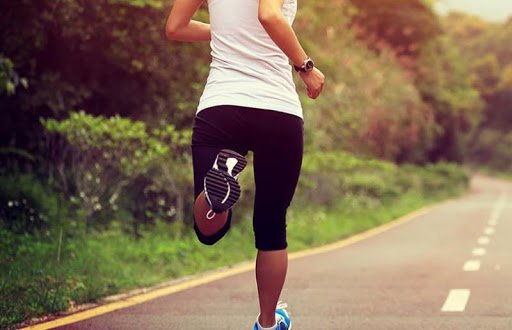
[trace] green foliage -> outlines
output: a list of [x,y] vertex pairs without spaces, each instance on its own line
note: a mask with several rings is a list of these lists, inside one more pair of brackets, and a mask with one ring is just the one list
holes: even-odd
[[512,93],[512,62],[505,67],[501,76],[500,81],[498,86],[498,90],[502,92]]
[[[152,128],[171,122],[178,128],[190,127],[196,104],[208,70],[209,50],[206,44],[170,43],[163,39],[164,21],[169,9],[162,1],[103,0],[94,2],[77,0],[56,3],[46,0],[34,4],[25,0],[18,7],[9,2],[2,3],[0,10],[6,14],[1,26],[0,40],[6,53],[31,82],[31,88],[4,105],[8,117],[5,126],[21,122],[32,125],[26,130],[2,130],[10,144],[25,149],[26,141],[41,141],[41,133],[37,121],[39,116],[65,118],[70,109],[79,108],[89,113],[110,116],[117,115],[143,120]],[[295,27],[308,52],[312,54],[329,80],[322,97],[314,103],[303,96],[308,138],[308,149],[344,150],[400,162],[425,162],[436,137],[436,130],[447,125],[436,123],[433,114],[438,103],[425,104],[423,94],[418,92],[410,73],[424,43],[440,33],[438,23],[429,6],[420,1],[382,2],[332,0],[321,2],[306,2],[300,5]],[[28,151],[38,154],[45,149],[37,144],[29,146]],[[197,17],[206,22],[208,13],[202,9]],[[364,42],[357,41],[355,35],[359,36]]]
[[438,35],[441,31],[437,17],[430,6],[423,1],[419,0],[349,0],[359,9],[353,23],[355,24],[358,37],[365,39],[369,47],[374,50],[379,51],[391,47],[395,52],[398,57],[409,56],[417,56],[420,49],[420,45]]
[[[117,116],[106,118],[102,116],[92,116],[82,112],[71,112],[69,119],[59,121],[52,119],[42,120],[43,126],[51,133],[57,133],[63,135],[71,145],[78,147],[82,152],[102,150],[102,161],[115,163],[121,173],[128,177],[132,177],[147,170],[149,164],[169,153],[169,147],[165,142],[148,134],[145,123],[140,121],[135,121]],[[171,125],[162,130],[158,131],[161,138],[174,138],[178,141],[171,141],[177,144],[181,142],[179,135]]]
[[[307,2],[300,5],[295,26],[309,53],[313,54],[318,65],[325,74],[328,80],[321,97],[313,102],[303,96],[302,102],[305,110],[306,135],[307,149],[329,151],[342,149],[362,155],[366,155],[403,162],[408,161],[420,162],[424,160],[424,151],[432,139],[430,109],[423,104],[421,98],[408,74],[403,71],[392,50],[383,48],[379,54],[370,51],[363,42],[356,40],[351,30],[352,18],[358,11],[346,1],[328,1],[326,2]],[[297,81],[300,87],[303,82]],[[325,34],[325,38],[317,37]]]
[[398,166],[391,163],[378,160],[364,160],[343,152],[331,153],[324,153],[318,152],[308,154],[304,157],[301,181],[299,187],[299,193],[296,198],[303,203],[310,203],[333,206],[339,204],[341,200],[355,196],[372,199],[381,202],[393,199],[413,191],[429,196],[437,195],[447,191],[454,192],[467,187],[469,182],[467,175],[457,165],[446,163],[441,163],[429,165],[424,168],[420,168],[413,166]]
[[510,45],[512,41],[512,19],[504,23],[494,23],[486,22],[472,16],[459,13],[448,16],[444,21],[447,30],[462,50],[462,59],[471,65],[471,77],[472,83],[481,94],[486,102],[483,120],[478,127],[472,141],[472,148],[469,160],[474,163],[500,170],[509,169],[512,151],[509,147],[510,142],[509,133],[511,129],[512,117],[512,66],[512,53]]
[[[39,113],[48,109],[55,113],[64,113],[73,108],[83,108],[93,113],[101,113],[107,115],[120,114],[134,118],[144,118],[149,121],[153,118],[181,121],[179,107],[188,107],[190,101],[197,97],[198,90],[179,82],[186,81],[192,84],[205,76],[200,64],[207,68],[207,48],[200,45],[172,44],[166,41],[163,35],[165,16],[160,1],[117,1],[103,0],[94,2],[79,0],[58,2],[44,0],[34,4],[26,0],[18,5],[8,2],[2,3],[1,8],[6,14],[2,22],[0,38],[5,53],[15,61],[22,72],[27,72],[33,88],[23,95],[22,105],[37,108]],[[191,58],[197,59],[197,63],[189,63]],[[8,37],[16,32],[17,38]],[[186,65],[189,70],[181,70]],[[34,39],[38,42],[27,42]],[[50,59],[52,66],[47,64]]]
[[[319,55],[318,63],[329,79],[322,97],[313,104],[308,99],[303,99],[306,115],[308,149],[329,151],[342,149],[361,155],[367,155],[401,163],[408,162],[422,163],[441,160],[462,161],[471,137],[482,118],[481,114],[482,104],[477,91],[469,84],[467,64],[460,60],[460,55],[453,43],[443,32],[439,20],[432,11],[431,4],[420,1],[363,1],[353,0],[348,3],[343,1],[305,4],[301,6],[296,24],[299,35],[306,37],[306,45],[311,53]],[[314,37],[326,33],[326,42]]]
[[44,134],[39,123],[39,117],[66,118],[72,109],[82,109],[91,114],[110,116],[117,115],[142,120],[151,127],[157,127],[171,122],[179,129],[190,126],[208,69],[209,49],[207,43],[199,44],[171,43],[164,39],[164,26],[170,3],[156,0],[140,1],[121,1],[102,0],[98,1],[76,0],[55,2],[51,0],[33,1],[0,1],[1,18],[0,25],[0,36],[1,52],[15,64],[15,70],[30,82],[28,89],[18,89],[14,96],[0,95],[0,109],[5,118],[0,125],[0,138],[2,145],[26,150],[32,154],[41,155],[46,151],[41,142]]
[[478,91],[471,86],[466,63],[460,60],[461,54],[447,35],[434,39],[425,45],[418,61],[417,85],[422,96],[432,107],[434,111],[435,129],[435,143],[429,152],[429,158],[433,161],[443,160],[460,162],[464,160],[464,156],[467,152],[471,138],[482,119],[483,104]]
[[485,56],[474,61],[472,69],[472,84],[480,93],[483,97],[487,98],[491,97],[496,93],[498,85],[500,81],[500,73],[499,64],[497,59],[495,55],[490,53],[485,55]]
[[29,234],[40,233],[44,235],[49,235],[49,230],[53,227],[61,224],[65,221],[66,213],[66,207],[59,196],[40,181],[32,175],[22,175],[0,176],[0,227],[17,234]]
[[421,173],[422,181],[422,189],[424,193],[428,195],[445,194],[449,195],[451,194],[455,194],[459,191],[465,191],[469,186],[469,176],[457,165],[452,163],[441,162],[429,165],[423,168]]
[[[444,23],[447,27],[447,31],[455,36],[458,44],[466,53],[467,58],[471,61],[477,60],[483,57],[490,52],[495,55],[501,67],[505,66],[512,61],[512,51],[509,46],[512,41],[512,21],[508,21],[504,23],[498,23],[484,22],[476,18],[461,13],[447,17]],[[478,32],[471,34],[471,25],[479,24]],[[460,31],[469,31],[465,33]],[[455,29],[452,33],[452,28]]]
[[[187,152],[190,138],[190,130],[178,131],[172,124],[150,130],[143,121],[135,121],[117,116],[112,117],[94,116],[81,112],[72,112],[69,118],[61,121],[50,119],[41,121],[47,131],[48,151],[51,158],[50,172],[52,180],[69,198],[77,207],[79,215],[85,219],[87,227],[92,220],[97,222],[101,219],[108,224],[113,215],[119,208],[120,199],[137,219],[151,218],[156,208],[160,210],[165,207],[164,218],[171,218],[176,214],[178,219],[183,220],[185,210],[183,201],[190,190],[192,178],[191,173],[190,157]],[[127,196],[139,202],[134,205]],[[137,234],[138,228],[134,228]]]
[[10,95],[14,94],[18,85],[22,85],[24,88],[28,88],[28,82],[26,78],[20,78],[18,74],[14,69],[14,64],[10,59],[5,57],[0,53],[0,95],[4,94]]
[[8,325],[17,323],[36,315],[65,310],[68,306],[68,299],[70,292],[73,288],[68,286],[62,280],[55,277],[54,273],[50,274],[50,267],[55,267],[55,257],[57,253],[57,247],[51,240],[45,241],[26,235],[16,236],[11,232],[0,228],[0,297],[0,328]]
[[468,82],[469,71],[466,62],[460,60],[461,56],[453,41],[444,33],[440,22],[433,11],[431,2],[417,1],[368,1],[350,0],[359,9],[353,20],[356,35],[367,44],[368,48],[381,55],[390,52],[401,66],[414,78],[414,91],[420,95],[421,101],[406,102],[406,115],[396,115],[396,108],[379,107],[371,115],[369,138],[376,136],[372,154],[385,159],[393,159],[400,162],[407,161],[419,162],[444,160],[463,161],[469,142],[482,118],[481,114],[482,104],[478,93]]
[[472,161],[477,164],[488,167],[491,169],[502,171],[512,172],[512,132],[503,132],[502,130],[490,128],[486,128],[481,131],[478,139],[472,151]]

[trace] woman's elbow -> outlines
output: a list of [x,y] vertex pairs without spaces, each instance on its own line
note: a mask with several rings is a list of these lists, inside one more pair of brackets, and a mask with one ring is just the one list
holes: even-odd
[[261,24],[261,25],[265,27],[273,24],[280,19],[280,14],[274,11],[269,11],[259,10],[258,15],[258,19]]
[[179,36],[180,32],[187,24],[179,19],[169,17],[167,20],[165,28],[165,35],[168,40],[176,40]]
[[178,28],[174,25],[172,24],[167,24],[165,30],[165,35],[168,40],[175,40],[177,35]]

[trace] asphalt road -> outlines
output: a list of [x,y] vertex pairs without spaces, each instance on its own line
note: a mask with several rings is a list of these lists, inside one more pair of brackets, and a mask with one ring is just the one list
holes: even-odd
[[[470,195],[441,205],[428,213],[378,235],[337,250],[290,261],[287,281],[282,297],[289,305],[295,330],[316,329],[512,329],[512,183],[483,177],[473,179]],[[134,306],[65,326],[60,329],[251,329],[258,310],[254,273],[247,272]]]

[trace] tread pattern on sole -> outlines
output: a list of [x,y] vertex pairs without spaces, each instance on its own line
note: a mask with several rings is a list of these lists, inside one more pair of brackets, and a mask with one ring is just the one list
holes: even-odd
[[219,152],[217,160],[217,165],[219,170],[229,175],[228,170],[227,162],[228,158],[233,158],[237,160],[237,162],[232,171],[231,176],[235,177],[244,169],[247,164],[247,161],[244,156],[241,155],[234,151],[228,149],[224,149]]
[[[216,159],[216,163],[213,168],[209,170],[204,179],[204,189],[207,201],[212,208],[213,212],[220,213],[230,209],[239,199],[241,192],[240,186],[235,178],[245,167],[247,163],[245,157],[231,150],[223,149],[219,153]],[[236,159],[236,164],[232,167],[231,176],[228,172],[228,158],[232,158]]]

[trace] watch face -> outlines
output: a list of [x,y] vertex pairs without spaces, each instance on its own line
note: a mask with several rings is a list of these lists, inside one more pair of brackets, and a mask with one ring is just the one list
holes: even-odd
[[314,62],[310,59],[311,60],[306,61],[305,65],[305,69],[306,71],[310,71],[312,70],[314,66]]

